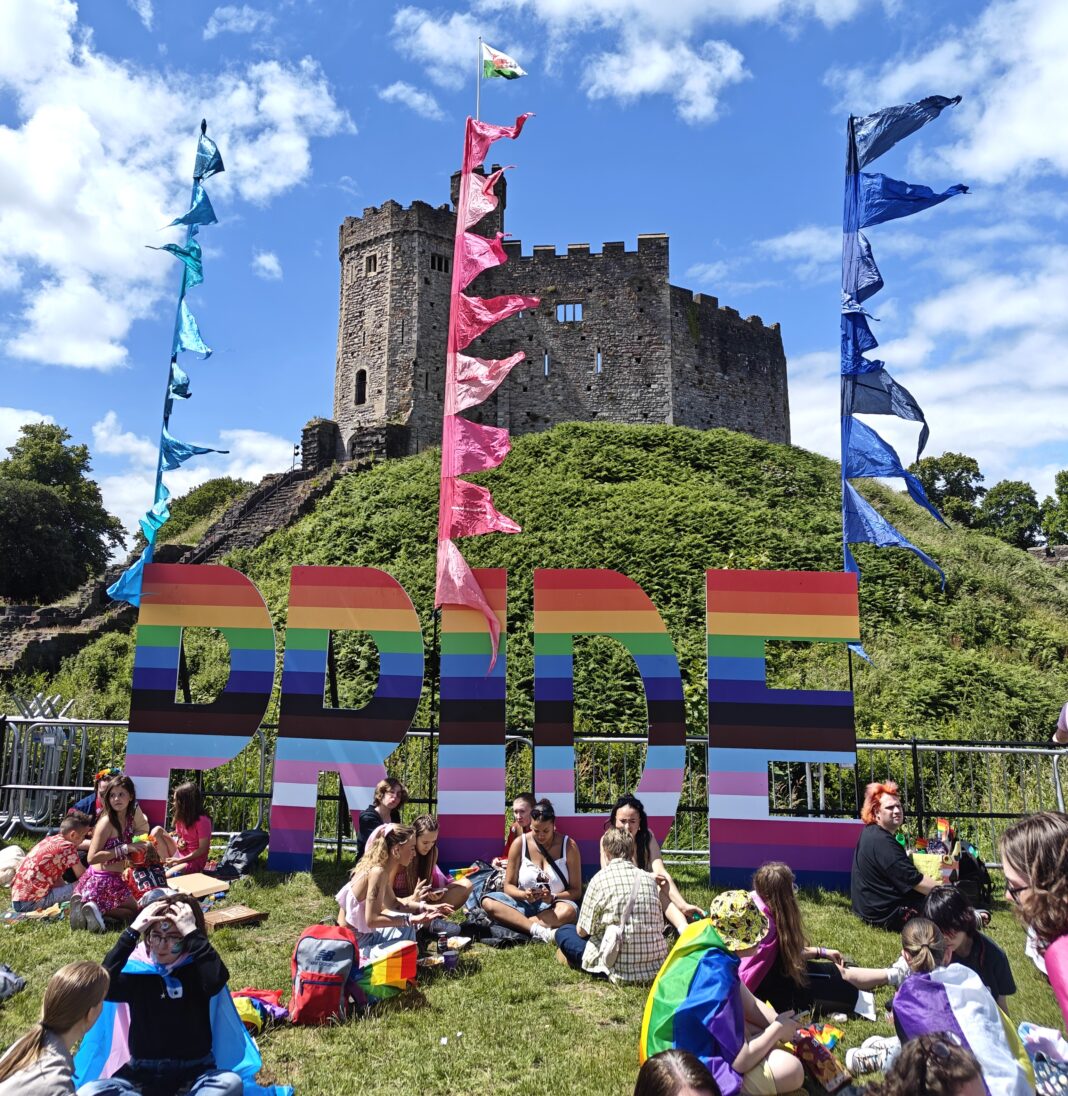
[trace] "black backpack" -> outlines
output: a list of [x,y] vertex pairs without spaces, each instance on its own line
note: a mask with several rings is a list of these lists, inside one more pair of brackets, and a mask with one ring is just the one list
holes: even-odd
[[962,849],[958,870],[958,888],[969,901],[972,906],[978,908],[989,908],[994,894],[992,879],[984,862],[978,857]]
[[260,856],[269,844],[269,836],[264,830],[252,829],[234,834],[229,840],[223,855],[216,868],[207,874],[223,880],[232,880],[250,873]]

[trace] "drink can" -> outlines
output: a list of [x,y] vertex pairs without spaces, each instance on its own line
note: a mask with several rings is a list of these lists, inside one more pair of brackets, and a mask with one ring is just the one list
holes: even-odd
[[438,953],[444,955],[448,948],[448,936],[447,932],[439,932],[437,938]]

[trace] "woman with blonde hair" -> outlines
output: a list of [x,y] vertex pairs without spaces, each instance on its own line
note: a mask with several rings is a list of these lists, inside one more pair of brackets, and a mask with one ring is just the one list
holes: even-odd
[[[0,1096],[66,1096],[75,1092],[72,1050],[100,1015],[109,985],[108,972],[96,962],[80,961],[61,967],[50,979],[44,993],[40,1020],[8,1049],[0,1060]],[[86,1096],[90,1093],[133,1093],[138,1091],[126,1082],[116,1079],[84,1086],[78,1091]]]
[[1028,927],[1066,1023],[1068,1025],[1068,813],[1046,811],[1021,819],[1006,830],[999,844],[1006,885],[1006,897],[1013,903],[1018,918]]
[[366,851],[354,868],[349,881],[336,895],[339,906],[338,924],[355,932],[361,956],[366,961],[377,959],[387,948],[404,941],[416,942],[416,928],[452,911],[452,907],[445,903],[431,904],[420,898],[397,896],[394,889],[395,879],[411,865],[416,851],[415,830],[410,826],[388,823],[367,846]]
[[769,930],[752,955],[742,957],[739,973],[742,981],[758,1000],[767,1001],[779,1012],[787,1010],[805,1011],[819,1005],[830,1011],[861,1011],[863,1015],[874,1017],[874,1003],[870,996],[844,980],[840,971],[842,956],[837,949],[808,945],[796,892],[796,884],[792,870],[784,862],[770,861],[761,866],[754,875],[750,897],[769,921]]

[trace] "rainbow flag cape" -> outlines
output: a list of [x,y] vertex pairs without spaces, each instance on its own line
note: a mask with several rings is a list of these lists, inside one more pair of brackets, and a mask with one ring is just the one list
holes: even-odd
[[407,989],[416,980],[418,949],[414,942],[407,941],[396,944],[376,959],[362,966],[352,978],[349,985],[364,997],[363,1005],[395,996]]
[[895,995],[892,1005],[895,1021],[903,1041],[923,1035],[948,1033],[972,1052],[982,1064],[984,1085],[990,1096],[1030,1096],[1036,1089],[1031,1063],[1012,1023],[998,1007],[989,991],[976,973],[961,964],[952,963],[947,967],[939,968],[929,973],[910,975]]
[[639,1050],[639,1063],[660,1051],[676,1048],[688,1050],[700,1059],[713,1075],[724,1096],[732,1096],[741,1090],[742,1078],[731,1066],[744,1041],[744,1025],[737,958],[728,950],[708,919],[688,925],[678,939],[653,982],[644,1011]]

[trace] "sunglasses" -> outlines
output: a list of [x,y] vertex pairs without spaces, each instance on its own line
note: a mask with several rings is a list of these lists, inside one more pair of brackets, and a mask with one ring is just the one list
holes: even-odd
[[944,1068],[951,1058],[951,1050],[947,1043],[939,1041],[931,1045],[928,1053],[923,1055],[920,1083],[920,1093],[924,1096],[928,1093],[928,1064],[932,1057]]

